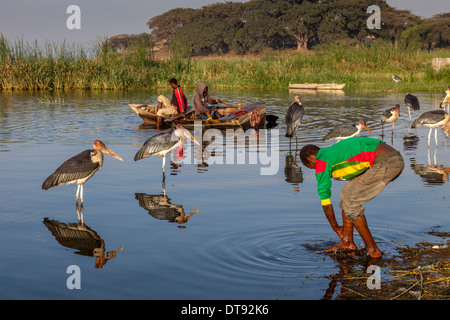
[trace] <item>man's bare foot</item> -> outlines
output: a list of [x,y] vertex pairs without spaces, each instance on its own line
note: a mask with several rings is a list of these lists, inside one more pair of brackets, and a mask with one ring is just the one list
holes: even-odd
[[378,248],[372,249],[366,247],[367,253],[368,253],[370,257],[375,258],[380,258],[382,255],[382,253]]
[[341,240],[340,242],[325,250],[325,252],[330,252],[340,250],[356,250],[357,246],[352,242],[345,241]]

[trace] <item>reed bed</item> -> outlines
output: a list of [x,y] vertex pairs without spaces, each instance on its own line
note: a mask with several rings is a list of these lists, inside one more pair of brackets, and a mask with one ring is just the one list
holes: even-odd
[[[398,50],[388,43],[377,43],[367,48],[332,45],[305,52],[291,52],[287,53],[271,52],[256,56],[220,57],[206,59],[184,58],[174,53],[167,60],[156,60],[149,49],[140,45],[124,53],[113,52],[109,49],[106,41],[99,41],[89,48],[60,43],[30,44],[20,40],[10,43],[4,36],[0,34],[0,90],[26,90],[91,89],[100,90],[145,89],[161,87],[167,87],[168,79],[175,77],[186,87],[194,87],[199,80],[213,87],[222,88],[231,88],[286,89],[290,83],[347,83],[346,90],[419,90],[440,91],[448,86],[450,79],[450,72],[448,68],[440,72],[433,71],[431,67],[431,59],[435,57],[450,57],[450,49],[442,49],[431,52]],[[404,80],[399,83],[394,83],[391,78],[394,73]]]

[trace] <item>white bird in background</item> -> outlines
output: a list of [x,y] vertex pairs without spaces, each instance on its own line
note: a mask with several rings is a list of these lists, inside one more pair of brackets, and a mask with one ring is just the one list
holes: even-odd
[[393,81],[397,82],[397,83],[402,81],[402,80],[399,76],[395,75],[392,75],[391,77]]

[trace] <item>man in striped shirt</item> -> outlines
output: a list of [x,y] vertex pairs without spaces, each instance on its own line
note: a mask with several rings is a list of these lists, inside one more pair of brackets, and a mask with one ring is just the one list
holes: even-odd
[[[342,249],[356,250],[356,246],[353,241],[353,227],[355,227],[365,243],[368,254],[372,257],[378,257],[382,255],[371,234],[365,217],[363,204],[376,197],[386,186],[390,182],[400,175],[404,167],[404,162],[401,154],[392,147],[380,140],[367,137],[353,137],[341,141],[327,148],[320,148],[314,145],[305,145],[299,154],[303,164],[310,169],[315,169],[318,192],[324,212],[333,230],[337,233],[341,241],[325,251],[331,251]],[[342,188],[340,207],[342,211],[343,226],[339,226],[336,220],[333,206],[331,202],[331,186],[332,178],[351,181]]]

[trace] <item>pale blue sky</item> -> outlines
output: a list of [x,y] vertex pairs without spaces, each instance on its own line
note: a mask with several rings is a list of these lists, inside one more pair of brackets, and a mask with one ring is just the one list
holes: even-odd
[[[225,2],[217,0],[128,0],[110,0],[106,1],[90,0],[0,0],[0,33],[6,36],[8,40],[14,41],[20,38],[29,42],[36,40],[40,43],[46,40],[74,42],[78,43],[89,44],[97,39],[124,33],[134,33],[149,32],[146,22],[152,17],[178,7],[197,8],[214,3]],[[399,9],[409,9],[412,13],[424,17],[429,17],[435,14],[449,11],[448,6],[449,0],[387,0],[388,4]],[[66,26],[66,22],[70,15],[65,12],[69,5],[79,5],[81,12],[81,30],[69,30]]]

